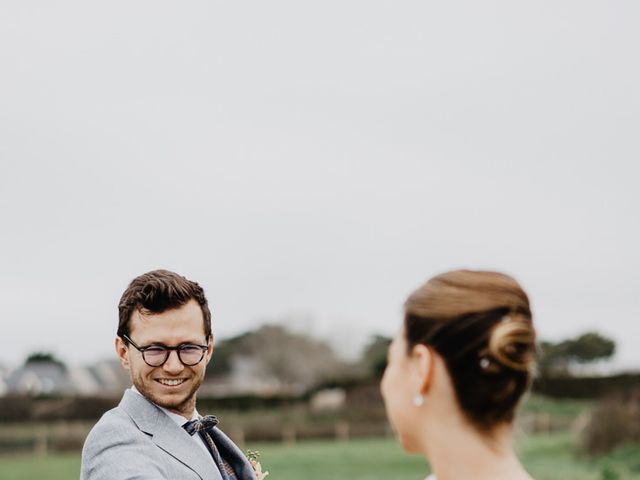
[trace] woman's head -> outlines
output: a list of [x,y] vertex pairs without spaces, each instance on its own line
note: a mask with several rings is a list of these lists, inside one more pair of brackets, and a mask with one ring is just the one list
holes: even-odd
[[[437,356],[446,369],[458,407],[468,421],[479,430],[488,433],[496,426],[512,421],[518,403],[531,381],[535,349],[535,337],[528,297],[516,281],[507,275],[495,272],[457,270],[438,275],[410,295],[406,302],[403,330],[391,350],[401,348],[406,359],[416,355]],[[400,377],[411,370],[406,368],[400,375],[398,367],[405,360],[391,358],[401,356],[398,350],[390,352],[388,377]],[[390,411],[390,403],[405,400],[390,400],[392,384],[403,379],[384,378],[383,393]],[[434,367],[432,362],[422,368],[429,376]],[[421,389],[415,381],[411,388]],[[422,392],[416,391],[418,403]],[[413,376],[420,376],[414,369]],[[422,379],[426,385],[429,379]]]

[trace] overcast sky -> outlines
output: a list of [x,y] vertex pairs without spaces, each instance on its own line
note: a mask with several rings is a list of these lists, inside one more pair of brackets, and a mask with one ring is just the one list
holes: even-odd
[[17,365],[33,350],[49,350],[76,365],[112,356],[119,296],[133,276],[155,268],[169,268],[201,283],[209,296],[218,337],[227,337],[271,320],[283,320],[329,339],[340,349],[356,351],[370,333],[394,334],[401,322],[401,305],[408,294],[432,275],[457,267],[498,269],[514,275],[530,294],[540,335],[553,341],[594,329],[618,341],[617,366],[638,368],[640,332],[640,56],[639,3],[635,1],[415,2],[369,0],[308,2],[42,1],[3,0],[0,4],[0,273],[1,365]]

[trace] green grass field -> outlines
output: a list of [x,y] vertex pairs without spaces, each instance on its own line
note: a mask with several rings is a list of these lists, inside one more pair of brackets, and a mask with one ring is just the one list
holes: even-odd
[[[345,443],[322,441],[301,442],[290,446],[277,444],[249,445],[253,449],[260,449],[262,463],[271,473],[268,480],[280,480],[423,480],[429,469],[421,457],[405,455],[393,439],[372,439],[368,440],[356,440]],[[568,434],[554,434],[527,438],[521,441],[519,447],[524,464],[536,480],[640,480],[640,446],[627,447],[616,450],[609,456],[591,461],[573,456]],[[63,480],[79,478],[79,454],[67,454],[38,459],[31,457],[0,457],[0,479],[5,480]]]

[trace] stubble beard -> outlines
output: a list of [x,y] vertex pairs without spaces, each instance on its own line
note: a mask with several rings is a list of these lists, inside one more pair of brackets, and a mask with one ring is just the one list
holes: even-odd
[[146,382],[142,375],[132,376],[131,380],[138,391],[148,400],[161,407],[178,414],[191,417],[195,409],[196,397],[197,392],[203,380],[203,377],[191,377],[193,382],[190,390],[185,396],[172,398],[169,396],[161,397],[154,393],[153,388],[148,387],[148,382],[156,382],[151,379]]

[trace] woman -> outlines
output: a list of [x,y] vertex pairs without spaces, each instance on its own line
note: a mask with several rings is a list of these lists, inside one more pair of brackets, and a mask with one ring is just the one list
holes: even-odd
[[530,384],[534,362],[535,337],[528,297],[514,279],[501,273],[459,270],[436,276],[408,297],[406,302],[403,327],[389,348],[388,363],[381,385],[388,415],[405,450],[422,454],[430,461],[434,474],[427,479],[448,480],[531,480],[514,453],[512,442],[513,420],[517,405]]

